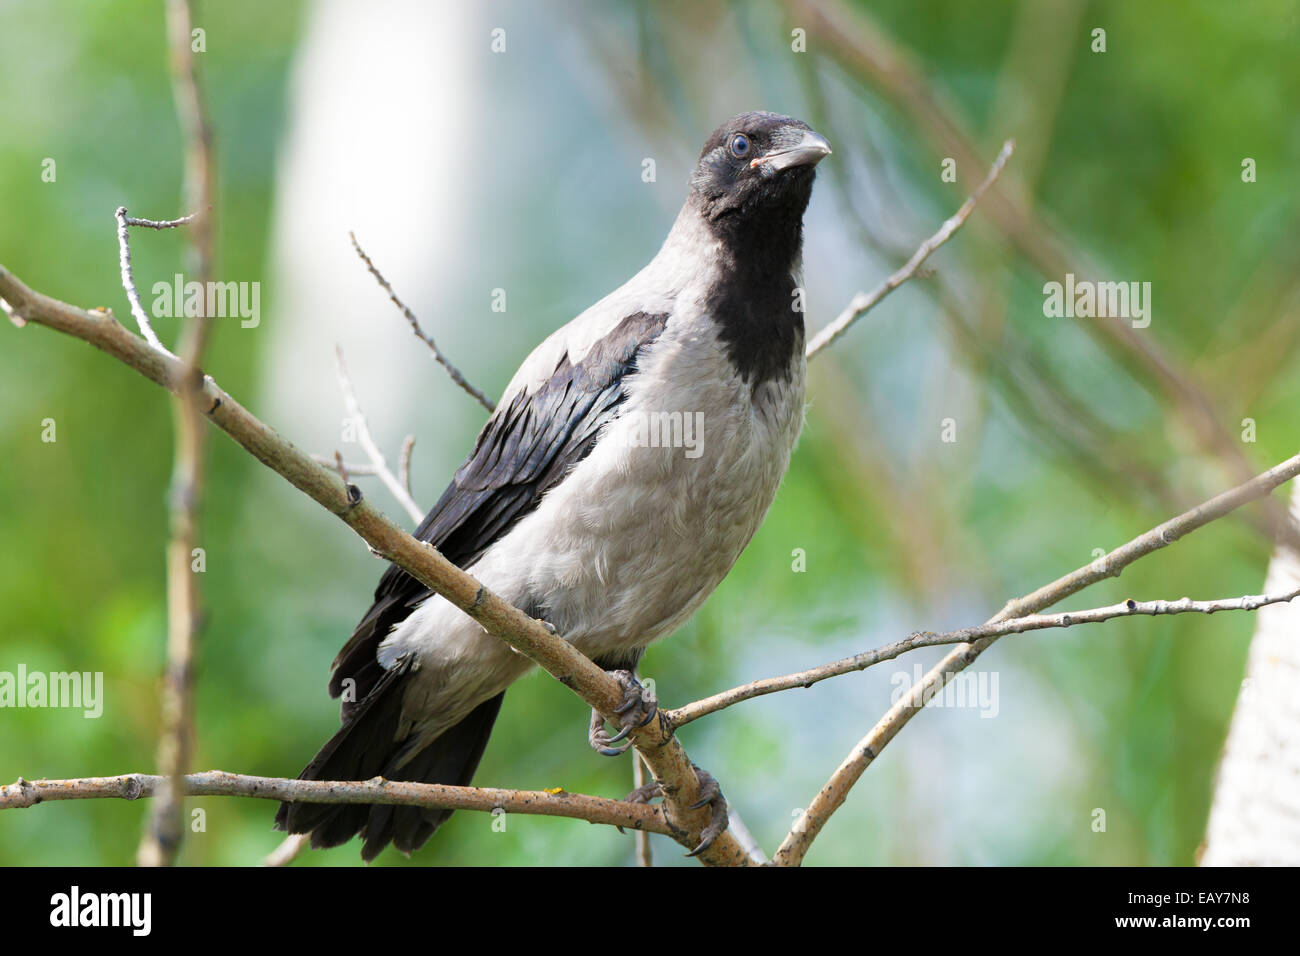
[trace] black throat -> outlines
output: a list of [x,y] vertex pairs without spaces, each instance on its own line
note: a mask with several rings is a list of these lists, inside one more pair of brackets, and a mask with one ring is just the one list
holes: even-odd
[[803,294],[797,290],[793,274],[800,261],[802,242],[802,215],[807,202],[807,195],[773,207],[742,209],[711,219],[705,214],[706,227],[722,243],[719,277],[709,291],[707,301],[729,358],[744,381],[756,388],[767,381],[790,381],[793,359],[804,349]]

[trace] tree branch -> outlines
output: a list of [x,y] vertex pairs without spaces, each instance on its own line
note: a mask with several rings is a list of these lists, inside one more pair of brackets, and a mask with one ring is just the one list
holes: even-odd
[[[955,676],[999,638],[991,635],[956,647],[926,674],[905,697],[897,701],[847,756],[789,831],[772,861],[778,865],[799,865],[816,837],[833,813],[842,805],[853,785],[904,725]],[[1246,503],[1263,498],[1280,485],[1300,474],[1299,454],[1244,483],[1156,527],[1092,562],[1025,596],[1009,601],[989,624],[1026,617],[1108,577],[1117,577],[1130,563],[1171,544],[1191,532],[1227,514]]]
[[[162,697],[162,730],[158,750],[159,767],[168,782],[156,803],[136,858],[141,865],[170,865],[175,862],[185,830],[183,814],[183,783],[195,743],[193,704],[194,666],[202,613],[199,583],[193,564],[199,529],[199,514],[206,464],[206,434],[200,412],[201,366],[213,326],[212,316],[200,315],[182,326],[178,348],[180,364],[175,381],[173,411],[175,446],[169,505],[171,534],[167,550],[168,611],[167,658]],[[119,243],[122,247],[124,281],[131,276],[122,223],[156,229],[190,225],[188,267],[205,289],[214,277],[215,247],[214,241],[215,173],[211,133],[191,47],[193,20],[190,0],[167,0],[166,19],[174,98],[186,156],[183,202],[196,213],[173,221],[129,220],[119,208]],[[133,313],[140,307],[131,287]]]
[[[611,718],[623,698],[619,684],[561,637],[493,593],[430,546],[413,538],[363,499],[360,492],[261,422],[218,386],[209,375],[201,383],[205,415],[244,448],[357,532],[377,554],[395,563],[480,623],[485,629],[537,663],[598,711]],[[127,330],[109,313],[90,312],[33,291],[0,264],[0,294],[20,317],[88,342],[165,388],[173,389],[179,362]],[[630,734],[665,793],[666,817],[677,842],[693,847],[710,816],[708,808],[691,809],[699,794],[699,780],[683,747],[662,721],[654,721]],[[713,865],[746,865],[750,861],[739,843],[725,831],[699,859]]]
[[[653,867],[652,851],[649,838],[649,831],[642,830],[635,833],[635,852],[637,865],[641,867]],[[633,782],[634,790],[638,790],[648,783],[646,776],[647,770],[639,754],[633,753],[632,761],[633,767]]]
[[495,403],[484,393],[472,385],[464,376],[443,354],[432,337],[424,332],[417,318],[396,294],[391,285],[360,246],[353,232],[349,232],[349,237],[356,252],[372,275],[406,319],[415,335],[428,347],[436,361],[444,367],[453,382],[474,398],[491,414],[495,409]]
[[[214,771],[185,775],[184,794],[190,796],[234,796],[281,801],[327,804],[380,804],[456,810],[491,811],[581,819],[589,822],[671,835],[673,831],[660,806],[557,791],[526,791],[393,781],[378,777],[366,781],[342,782],[263,777]],[[18,781],[0,788],[0,810],[26,808],[45,802],[106,798],[135,799],[160,796],[168,779],[159,775],[127,774],[118,776],[58,780]]]
[[963,643],[1044,629],[1067,628],[1077,624],[1098,623],[1121,617],[1187,613],[1211,614],[1231,610],[1254,611],[1268,605],[1288,602],[1300,596],[1299,588],[1289,592],[1196,602],[1186,597],[1176,601],[1160,600],[1141,602],[1130,600],[1105,607],[1046,615],[1031,615],[945,632],[918,631],[901,640],[837,661],[788,675],[751,682],[666,712],[665,719],[676,728],[749,699],[799,687],[808,688],[822,680],[862,670],[919,648]]

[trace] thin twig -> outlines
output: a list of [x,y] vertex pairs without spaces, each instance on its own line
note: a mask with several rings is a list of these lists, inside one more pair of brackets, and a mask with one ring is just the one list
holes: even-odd
[[807,688],[826,679],[865,669],[919,648],[963,643],[1050,628],[1067,628],[1077,624],[1098,623],[1121,617],[1195,612],[1209,614],[1230,610],[1254,611],[1267,605],[1288,602],[1300,596],[1299,587],[1291,592],[1269,595],[1249,595],[1237,598],[1195,602],[1187,598],[1175,601],[1157,600],[1145,602],[1128,601],[1105,607],[1047,615],[1032,615],[944,632],[919,631],[891,644],[817,667],[784,676],[751,682],[665,712],[664,717],[676,728],[749,699],[799,687]]
[[[125,221],[128,226],[154,229],[159,230],[177,228],[195,223],[199,217],[199,213],[194,213],[174,220],[151,220],[126,216]],[[124,209],[120,210],[125,213]]]
[[412,494],[411,481],[411,458],[416,439],[415,434],[408,434],[404,440],[399,454],[398,479],[408,494]]
[[116,209],[117,232],[122,285],[127,295],[131,312],[136,321],[141,333],[151,346],[169,356],[173,354],[166,348],[153,330],[150,320],[141,303],[132,272],[129,239],[129,221],[126,207],[121,206]]
[[[207,431],[202,420],[200,397],[203,378],[201,367],[213,327],[212,316],[200,315],[182,326],[178,350],[181,365],[177,372],[173,410],[175,446],[170,495],[171,534],[167,551],[168,609],[167,659],[162,696],[162,729],[158,749],[158,764],[168,783],[155,806],[136,858],[141,865],[171,865],[176,861],[184,831],[183,783],[195,745],[194,706],[194,673],[202,614],[202,596],[193,562],[199,539],[199,512],[205,480]],[[182,137],[186,145],[185,204],[198,212],[169,222],[125,218],[126,225],[163,230],[189,224],[188,268],[205,289],[214,278],[214,245],[212,218],[215,201],[215,164],[212,154],[212,141],[191,48],[192,10],[189,0],[167,0],[166,15],[174,94]]]
[[[336,354],[339,383],[345,400],[348,414],[356,429],[358,441],[369,458],[373,472],[389,490],[415,523],[422,521],[425,513],[413,499],[404,484],[389,470],[386,460],[370,432],[349,377],[342,349],[336,346]],[[341,456],[338,463],[343,468]]]
[[[646,868],[653,867],[653,861],[651,845],[648,831],[642,830],[635,833],[635,845],[637,865]],[[647,784],[647,777],[646,768],[640,755],[634,751],[632,760],[634,780],[634,789],[639,789]]]
[[766,865],[770,862],[761,846],[748,828],[740,814],[733,805],[729,805],[729,828],[740,845],[744,848],[752,863],[756,865]]
[[[342,462],[343,471],[339,474],[345,473],[354,477],[374,477],[378,476],[378,470],[371,463],[351,462]],[[335,454],[328,456],[312,453],[311,457],[316,462],[333,467],[338,471],[341,455],[336,451]]]
[[[833,813],[842,805],[850,790],[881,751],[926,703],[958,673],[968,666],[999,638],[985,636],[972,643],[958,645],[913,686],[909,693],[896,702],[847,756],[792,827],[772,860],[778,865],[799,865],[816,837]],[[1021,598],[1010,600],[989,624],[1029,616],[1108,577],[1116,577],[1133,562],[1172,543],[1249,502],[1263,498],[1279,486],[1300,474],[1300,455],[1294,456],[1244,483],[1152,529],[1094,561]]]
[[495,410],[495,402],[484,393],[472,385],[464,376],[443,354],[431,336],[424,332],[418,320],[414,314],[397,295],[388,281],[364,251],[353,232],[349,232],[349,237],[356,252],[372,275],[406,319],[415,335],[428,347],[436,361],[444,367],[453,382],[474,398],[490,413]]
[[[196,213],[185,220],[159,224],[140,222],[150,228],[167,228],[185,222],[193,223],[188,269],[207,282],[215,273],[216,193],[216,162],[214,138],[193,49],[194,6],[192,0],[167,0],[166,17],[172,88],[180,130],[185,147],[184,195],[186,208],[194,209]],[[200,330],[199,336],[207,335],[206,330]]]
[[844,333],[855,321],[885,298],[888,294],[913,277],[928,257],[948,240],[965,222],[984,193],[997,179],[1015,148],[1014,140],[1006,140],[985,178],[954,215],[945,221],[939,230],[921,244],[905,265],[895,272],[869,293],[858,293],[834,321],[818,332],[807,347],[806,356],[810,359]]
[[[323,781],[253,776],[213,770],[184,776],[184,793],[190,796],[230,796],[318,804],[377,804],[488,812],[498,810],[513,813],[582,819],[588,822],[668,834],[672,831],[659,806],[570,793],[563,791],[527,791],[394,781],[378,777],[365,781]],[[0,810],[26,808],[41,803],[68,800],[114,798],[130,800],[159,796],[167,781],[160,775],[127,774],[118,776],[56,780],[19,781],[0,787]]]
[[285,867],[310,846],[310,834],[290,834],[270,853],[263,860],[260,866],[269,867]]

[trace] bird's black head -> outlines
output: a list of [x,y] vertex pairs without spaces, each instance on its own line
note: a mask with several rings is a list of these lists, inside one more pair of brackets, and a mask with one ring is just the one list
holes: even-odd
[[706,142],[691,181],[691,200],[707,220],[723,230],[800,222],[811,195],[815,165],[832,151],[826,140],[800,120],[768,112],[750,112],[736,116],[717,128]]
[[[720,247],[715,263],[717,277],[707,296],[708,309],[718,327],[720,338],[742,379],[755,385],[774,380],[789,380],[794,360],[803,354],[802,296],[797,295],[794,274],[801,257],[803,215],[811,196],[816,164],[831,152],[828,142],[802,121],[768,112],[752,112],[739,115],[720,126],[707,140],[694,173],[685,215],[693,211]],[[694,216],[678,219],[695,226]]]

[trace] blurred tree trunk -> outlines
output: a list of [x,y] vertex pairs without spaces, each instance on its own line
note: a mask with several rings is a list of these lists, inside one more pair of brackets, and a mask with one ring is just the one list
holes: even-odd
[[[1218,774],[1201,861],[1202,865],[1300,865],[1300,603],[1277,604],[1260,610],[1250,650],[1246,675],[1233,717]],[[1280,545],[1270,562],[1265,590],[1270,592],[1300,587],[1300,553]],[[1300,485],[1292,497],[1292,512],[1300,521]]]

